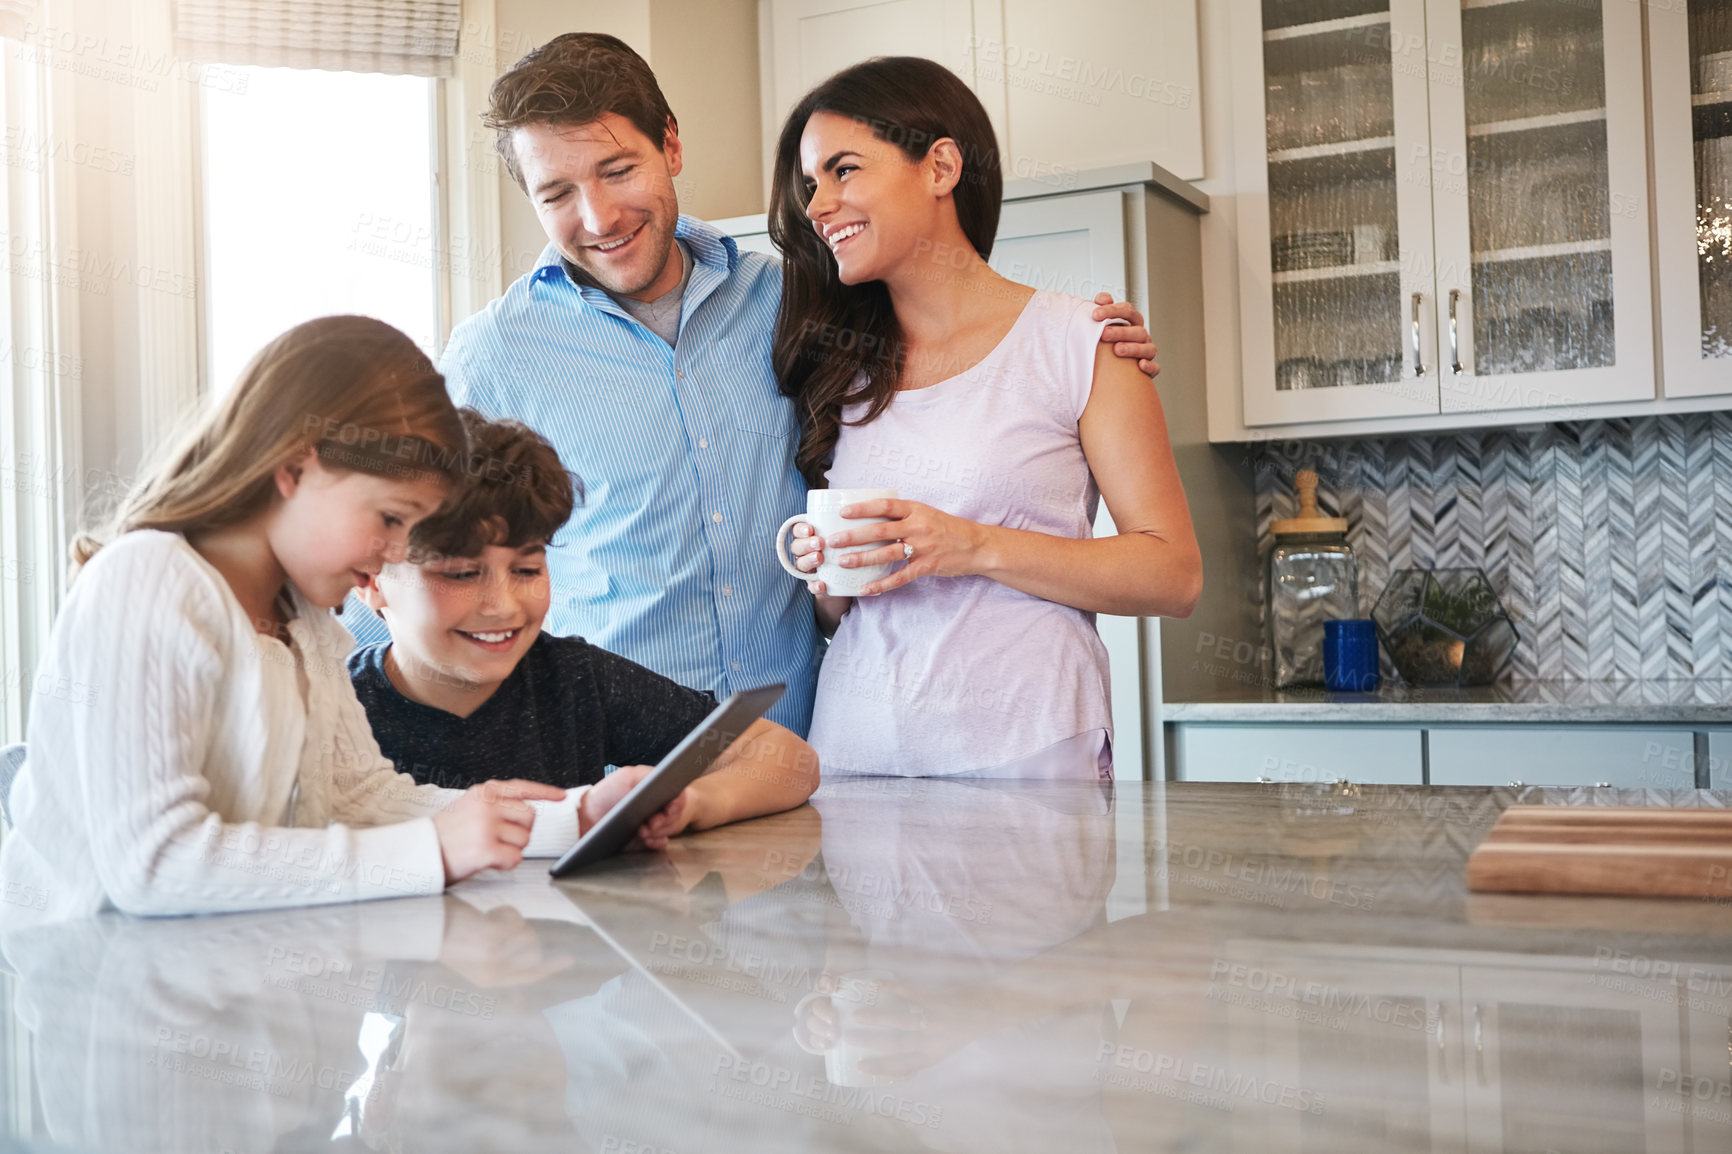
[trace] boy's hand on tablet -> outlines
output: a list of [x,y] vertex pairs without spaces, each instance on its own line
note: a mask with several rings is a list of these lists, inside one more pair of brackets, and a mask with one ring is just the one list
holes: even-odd
[[510,869],[521,863],[523,847],[528,844],[535,811],[526,803],[531,800],[558,801],[564,797],[565,790],[542,783],[514,779],[490,781],[474,786],[432,819],[438,834],[447,885],[487,868]]
[[[621,766],[590,788],[579,804],[579,835],[583,835],[654,769],[651,765]],[[692,803],[689,786],[639,828],[638,835],[626,849],[662,850],[666,847],[669,839],[684,830],[690,824],[696,808]]]

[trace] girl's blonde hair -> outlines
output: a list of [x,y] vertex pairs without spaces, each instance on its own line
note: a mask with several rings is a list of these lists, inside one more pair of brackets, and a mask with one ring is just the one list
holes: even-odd
[[329,316],[298,324],[270,342],[251,359],[230,391],[213,410],[201,416],[175,446],[130,492],[105,530],[77,538],[71,551],[75,567],[84,565],[108,538],[139,528],[193,533],[239,523],[265,509],[275,491],[274,471],[313,449],[325,466],[407,480],[436,479],[452,487],[462,477],[467,447],[464,428],[439,374],[425,354],[402,332],[379,320],[361,316]]

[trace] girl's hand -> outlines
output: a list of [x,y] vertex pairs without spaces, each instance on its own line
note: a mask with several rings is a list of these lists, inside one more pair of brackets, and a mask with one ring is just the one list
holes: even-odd
[[[579,804],[579,830],[581,836],[614,807],[652,771],[653,767],[645,765],[620,767],[590,788]],[[669,839],[686,830],[697,817],[698,807],[689,786],[639,827],[637,836],[627,849],[665,850]]]
[[481,988],[529,985],[572,965],[576,959],[565,953],[543,952],[539,935],[518,910],[505,905],[484,914],[460,899],[448,896],[445,900],[445,926],[439,962]]
[[522,850],[528,843],[535,813],[527,803],[531,800],[560,801],[566,791],[543,783],[521,780],[494,780],[471,787],[432,819],[439,839],[446,884],[452,884],[485,869],[512,869],[522,861]]
[[[989,531],[987,526],[948,514],[922,502],[900,499],[878,498],[841,507],[840,515],[845,518],[886,517],[890,520],[831,533],[827,544],[835,548],[895,539],[880,548],[841,556],[836,563],[845,568],[902,562],[899,569],[863,588],[862,595],[870,596],[893,590],[921,576],[959,577],[982,572]],[[914,547],[913,560],[907,560],[903,542]]]

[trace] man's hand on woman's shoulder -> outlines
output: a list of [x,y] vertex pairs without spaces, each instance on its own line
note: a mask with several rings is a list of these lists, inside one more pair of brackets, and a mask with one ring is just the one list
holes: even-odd
[[1093,314],[1093,320],[1123,320],[1123,325],[1110,325],[1102,332],[1102,343],[1111,343],[1117,356],[1128,359],[1136,358],[1139,369],[1151,379],[1159,375],[1160,367],[1154,358],[1158,350],[1145,326],[1145,320],[1137,309],[1128,301],[1115,303],[1112,294],[1103,291],[1094,298],[1097,306]]

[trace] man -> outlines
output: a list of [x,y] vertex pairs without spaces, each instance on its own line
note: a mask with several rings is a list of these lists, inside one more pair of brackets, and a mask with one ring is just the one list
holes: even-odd
[[[646,62],[621,41],[605,34],[566,34],[531,52],[494,83],[486,117],[508,170],[530,198],[550,242],[534,269],[454,331],[441,365],[454,399],[492,416],[519,419],[549,438],[582,485],[584,500],[547,555],[553,597],[546,628],[558,635],[579,635],[687,686],[718,695],[775,681],[789,686],[770,718],[803,736],[810,722],[819,644],[809,592],[775,563],[772,536],[783,519],[805,508],[805,485],[794,463],[799,427],[791,401],[780,394],[770,356],[781,291],[780,261],[762,254],[738,252],[732,240],[701,221],[680,215],[673,180],[683,169],[677,124]],[[1146,332],[1137,326],[1117,333],[1119,355],[1153,358]],[[1104,313],[1140,326],[1142,317],[1123,304]]]

